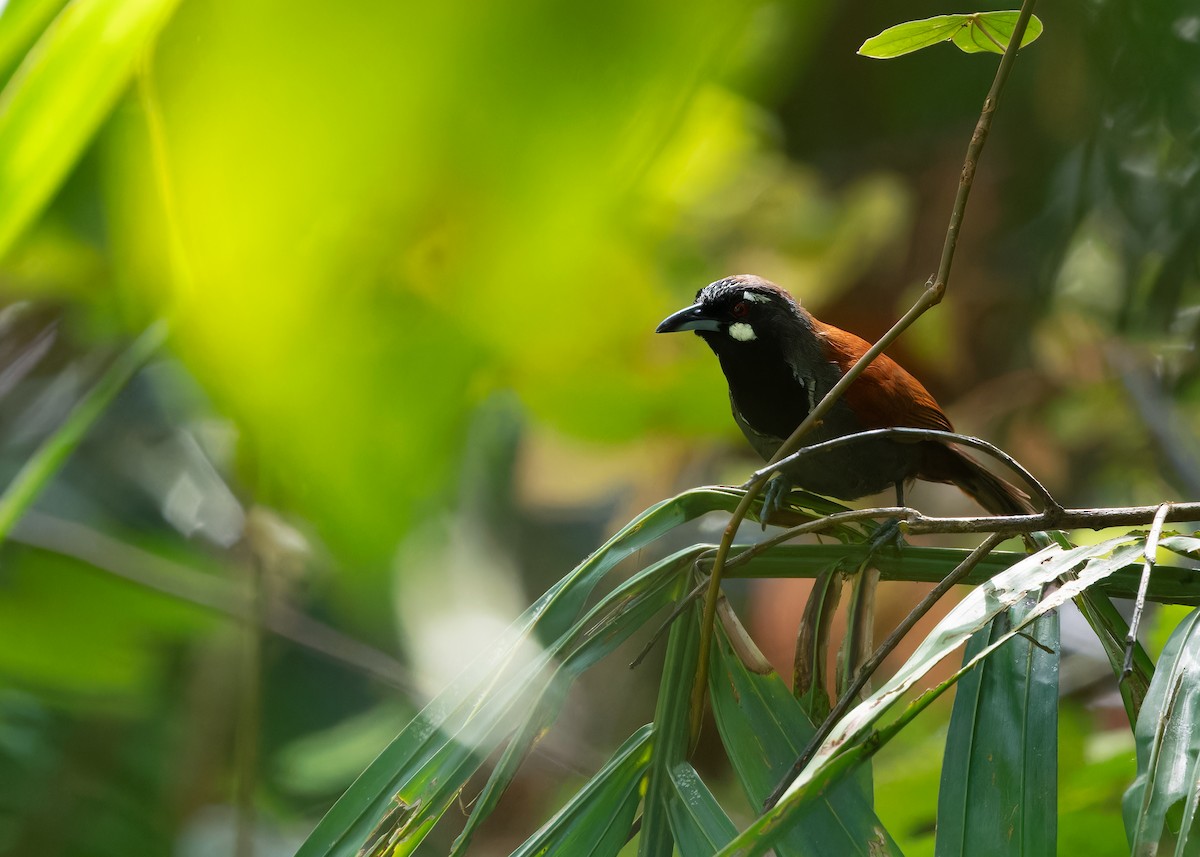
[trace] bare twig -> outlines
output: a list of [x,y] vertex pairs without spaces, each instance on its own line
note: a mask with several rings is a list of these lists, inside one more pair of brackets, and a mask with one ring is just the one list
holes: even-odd
[[1043,507],[1046,511],[1061,509],[1060,505],[1040,481],[1035,478],[1031,472],[1010,455],[995,445],[976,437],[952,432],[904,427],[893,427],[863,431],[804,447],[776,463],[760,469],[742,487],[747,487],[761,476],[768,476],[776,470],[794,463],[810,455],[873,438],[894,437],[902,441],[947,441],[977,449],[1000,461],[1020,475],[1041,501]]
[[1156,561],[1156,555],[1163,526],[1171,508],[1171,503],[1163,503],[1156,513],[1147,536],[1143,552],[1144,560],[1143,569],[1126,639],[1126,648],[1121,677],[1122,682],[1133,673],[1133,655],[1137,640],[1138,627],[1145,606],[1146,594],[1151,574]]
[[[14,529],[12,538],[16,541],[73,557],[101,571],[142,587],[243,622],[254,621],[256,612],[242,591],[226,582],[179,563],[111,537],[85,525],[57,518],[34,510],[25,514]],[[411,691],[415,682],[407,667],[397,659],[285,604],[270,603],[260,616],[263,626],[272,633],[389,685]]]
[[959,582],[1002,541],[1003,537],[997,534],[991,534],[939,583],[917,605],[864,663],[829,714],[818,728],[788,773],[767,798],[763,806],[764,811],[774,806],[790,784],[809,761],[833,728],[855,702],[859,693],[879,666],[920,619],[924,617],[937,601]]
[[[924,291],[908,312],[865,353],[828,392],[776,452],[769,464],[774,465],[798,448],[801,440],[829,411],[859,375],[902,333],[926,311],[941,302],[945,292],[963,218],[980,156],[989,132],[994,114],[1031,16],[1035,0],[1023,0],[1020,12],[978,119],[967,150],[937,272],[929,280]],[[690,729],[693,744],[698,735],[702,721],[708,670],[708,658],[713,632],[713,625],[723,571],[736,531],[768,477],[764,476],[753,479],[723,533],[716,557],[703,611],[697,666],[690,699],[691,710]]]

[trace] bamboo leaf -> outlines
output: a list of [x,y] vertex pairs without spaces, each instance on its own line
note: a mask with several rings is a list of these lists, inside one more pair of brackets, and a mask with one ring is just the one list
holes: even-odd
[[[1138,534],[1128,534],[1067,551],[1057,545],[1047,547],[973,590],[943,618],[901,668],[874,694],[848,713],[838,724],[786,791],[779,803],[742,832],[721,854],[762,854],[794,827],[804,810],[856,766],[860,765],[979,661],[987,657],[1027,625],[1129,564],[1142,551]],[[955,675],[924,692],[894,723],[871,732],[884,713],[941,659],[998,615],[1069,571],[1075,576],[1041,599],[1020,624],[981,651]]]
[[[861,55],[878,59],[889,59],[908,54],[949,40],[966,53],[989,52],[1002,54],[1012,36],[1019,11],[996,11],[982,13],[945,15],[902,23],[889,28],[864,42],[857,52]],[[1037,39],[1043,28],[1039,18],[1031,16],[1020,47],[1024,47]]]
[[[868,556],[871,547],[865,544],[823,545],[780,545],[742,565],[735,565],[728,570],[727,578],[772,578],[815,577],[841,560],[848,566],[860,565]],[[882,581],[897,580],[924,582],[939,582],[970,552],[955,548],[931,548],[906,545],[900,552],[880,551],[872,560],[880,572]],[[1200,606],[1200,576],[1192,568],[1155,565],[1147,596],[1149,601]],[[1142,568],[1140,560],[1114,572],[1099,584],[1099,590],[1112,597],[1131,598],[1136,595]],[[978,585],[1027,558],[1025,552],[992,552],[966,579],[965,583]],[[1162,546],[1169,549],[1178,543],[1172,538],[1163,539]]]
[[1118,679],[1118,686],[1131,727],[1136,723],[1155,669],[1152,661],[1140,641],[1133,641],[1133,672],[1128,676],[1123,676],[1125,653],[1129,630],[1129,623],[1112,602],[1107,593],[1097,587],[1086,591],[1076,600],[1076,604],[1096,635],[1109,660],[1113,673]]
[[678,600],[687,569],[691,566],[694,551],[687,551],[665,564],[661,563],[632,578],[607,600],[616,602],[616,612],[605,618],[590,616],[586,621],[588,638],[561,662],[537,697],[528,714],[509,743],[479,796],[475,800],[466,825],[454,844],[451,855],[464,854],[477,828],[492,812],[536,742],[555,721],[572,686],[581,673],[611,652],[664,607]]
[[673,768],[669,774],[673,793],[666,805],[672,833],[681,855],[713,854],[732,840],[737,833],[737,829],[690,764],[684,762]]
[[132,77],[136,63],[175,8],[178,0],[73,0],[55,19],[0,94],[0,225],[0,258],[7,254],[17,237],[30,225],[56,191]]
[[[579,612],[597,582],[619,561],[683,521],[715,508],[737,504],[735,495],[718,489],[689,492],[648,509],[537,601],[515,622],[505,639],[473,664],[468,671],[428,705],[361,775],[331,809],[298,851],[298,857],[321,855],[355,855],[364,841],[403,842],[403,849],[412,849],[451,802],[458,789],[505,737],[516,731],[552,678],[554,659],[567,656],[601,629],[607,632],[631,630],[642,616],[612,616],[615,624],[599,624],[618,604],[689,564],[703,547],[692,548],[665,559],[630,579],[580,619]],[[531,656],[530,646],[535,633],[550,642]],[[396,807],[408,808],[396,815]]]
[[133,376],[164,343],[167,333],[166,323],[158,322],[150,327],[111,363],[94,387],[79,401],[63,423],[22,466],[0,497],[0,542],[6,539],[12,527],[54,477],[91,428]]
[[553,854],[568,857],[601,857],[618,854],[624,845],[635,817],[640,796],[639,789],[650,761],[654,728],[647,724],[627,740],[593,778],[542,828],[513,853],[512,857],[548,857]]
[[810,722],[819,723],[830,713],[831,705],[825,673],[832,622],[840,597],[842,582],[840,568],[836,566],[820,573],[817,577],[800,622],[793,668],[793,692]]
[[[1056,779],[1059,647],[1057,613],[1043,615],[1034,625],[1030,636],[1045,649],[1022,637],[1012,639],[969,672],[958,683],[946,745],[938,802],[936,857],[1014,855],[1037,857],[1056,853],[1057,791]],[[963,660],[969,664],[988,646],[997,641],[1028,613],[1034,602],[1032,598],[997,618],[970,639]]]
[[[688,707],[699,642],[699,609],[694,599],[672,625],[667,646],[654,721],[656,734],[643,809],[638,852],[641,857],[670,857],[680,836],[679,826],[686,826],[689,839],[695,832],[692,826],[698,825],[708,832],[714,832],[695,815],[713,811],[711,807],[679,805],[679,801],[693,799],[703,805],[703,796],[692,794],[695,790],[704,788],[702,783],[691,783],[684,774],[678,774],[676,767],[691,767],[684,764],[688,749]],[[679,776],[688,784],[682,796]],[[690,851],[680,842],[683,853],[706,853],[702,851]]]
[[[710,688],[714,716],[729,758],[752,807],[758,808],[783,776],[816,730],[776,672],[762,675],[748,671],[734,652],[721,626],[714,643]],[[870,798],[861,779],[847,781],[813,803],[802,819],[776,847],[779,855],[879,855],[900,853],[898,848],[872,810]]]
[[66,0],[26,0],[26,2],[9,2],[0,14],[0,74],[6,75],[17,63],[66,3]]
[[1123,799],[1126,828],[1133,854],[1186,855],[1195,854],[1200,838],[1196,825],[1196,811],[1200,798],[1200,622],[1200,611],[1192,611],[1173,631],[1158,663],[1136,726],[1137,758],[1137,776]]

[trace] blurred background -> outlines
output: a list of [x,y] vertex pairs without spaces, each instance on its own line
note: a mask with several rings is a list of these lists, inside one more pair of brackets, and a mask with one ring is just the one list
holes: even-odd
[[[158,318],[170,320],[168,344],[133,378],[0,549],[0,853],[18,855],[200,855],[290,854],[336,797],[413,714],[536,597],[642,508],[698,483],[742,482],[757,463],[733,424],[717,362],[694,337],[654,337],[654,325],[714,278],[751,271],[785,285],[822,319],[874,339],[908,307],[936,266],[963,156],[997,60],[942,47],[887,63],[854,55],[862,40],[899,21],[964,10],[925,2],[488,2],[330,4],[305,0],[147,2],[12,0],[0,6],[0,191],[37,183],[24,219],[1,218],[0,297],[0,469],[8,482],[133,338]],[[1019,57],[976,180],[947,297],[890,351],[925,382],[960,428],[1003,445],[1069,505],[1101,506],[1200,498],[1197,256],[1200,245],[1200,10],[1192,0],[1144,4],[1070,0],[1039,6],[1046,33]],[[504,854],[530,834],[627,734],[653,715],[656,666],[628,671],[623,660],[590,672],[555,729],[476,841],[477,854]],[[1113,690],[1105,670],[1064,689],[1080,699],[1062,713],[1062,853],[1119,853],[1120,796],[1135,771],[1129,728],[1110,730],[1087,685]],[[877,810],[907,854],[930,853],[941,740],[937,721],[876,760]],[[756,640],[786,676],[806,583],[777,581],[730,586]],[[140,7],[150,23],[123,60],[31,93],[37,62],[111,40]],[[1,140],[39,96],[48,119],[19,158]],[[970,503],[950,488],[920,486],[911,500],[931,512],[970,513]],[[884,584],[879,625],[889,629],[923,588]],[[720,784],[720,755],[706,742],[697,764]],[[443,850],[457,821],[449,817],[428,852]],[[696,527],[694,539],[716,539],[721,520]],[[742,800],[726,776],[727,807]]]

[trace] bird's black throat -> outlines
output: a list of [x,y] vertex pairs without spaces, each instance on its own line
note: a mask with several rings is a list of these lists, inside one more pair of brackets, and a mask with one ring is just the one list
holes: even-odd
[[717,356],[727,381],[734,406],[746,422],[758,433],[785,440],[807,415],[810,409],[810,392],[796,377],[780,348],[770,342],[761,340],[742,342],[719,339],[725,334],[710,334],[704,337]]

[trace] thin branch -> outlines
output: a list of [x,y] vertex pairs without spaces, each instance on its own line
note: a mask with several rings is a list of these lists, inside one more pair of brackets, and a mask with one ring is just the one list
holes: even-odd
[[904,427],[894,427],[863,431],[808,446],[796,451],[777,463],[760,469],[742,487],[746,487],[761,476],[768,476],[777,469],[790,465],[812,454],[825,451],[872,438],[893,437],[903,440],[908,439],[912,442],[925,441],[947,441],[977,449],[998,460],[1019,474],[1038,497],[1046,511],[1061,509],[1060,505],[1040,481],[1035,478],[1031,472],[1010,455],[995,445],[976,437],[952,432]]
[[[1067,508],[1033,514],[1001,516],[953,517],[928,516],[911,507],[879,507],[842,512],[796,526],[746,548],[726,563],[728,568],[741,565],[766,552],[771,548],[801,535],[827,532],[849,522],[867,519],[899,520],[904,533],[916,535],[994,533],[1014,536],[1043,530],[1098,529],[1127,526],[1150,526],[1161,508],[1162,504],[1122,507],[1084,508]],[[1165,522],[1200,522],[1200,502],[1169,503]]]
[[[890,344],[925,312],[940,303],[945,293],[960,229],[981,152],[988,135],[999,98],[1007,81],[1036,0],[1023,0],[1020,12],[968,146],[937,272],[930,278],[924,291],[908,312],[868,350],[829,391],[778,449],[769,463],[774,465],[798,448],[801,440],[834,405],[850,385]],[[726,560],[736,531],[768,478],[764,476],[752,481],[725,529],[717,553],[703,612],[696,670],[690,700],[691,707],[690,730],[693,745],[698,735],[702,721],[710,651],[717,600]]]
[[855,702],[859,693],[877,669],[903,638],[932,608],[936,602],[958,583],[1004,539],[999,534],[991,534],[923,598],[865,662],[843,694],[809,741],[805,749],[782,780],[767,798],[763,807],[764,811],[773,807],[835,726]]
[[1163,526],[1171,508],[1171,503],[1163,503],[1156,513],[1147,536],[1143,552],[1144,560],[1143,568],[1136,599],[1126,638],[1126,648],[1121,677],[1122,682],[1133,673],[1133,655],[1137,640],[1138,627],[1144,610],[1149,580],[1156,561],[1156,555]]
[[[230,584],[181,564],[116,539],[79,523],[63,520],[31,510],[17,523],[12,535],[13,540],[75,558],[102,572],[112,575],[135,585],[243,622],[254,621],[255,611],[243,594]],[[411,691],[416,682],[403,663],[384,652],[351,637],[287,605],[275,603],[266,606],[261,618],[264,627],[272,633],[389,685]]]

